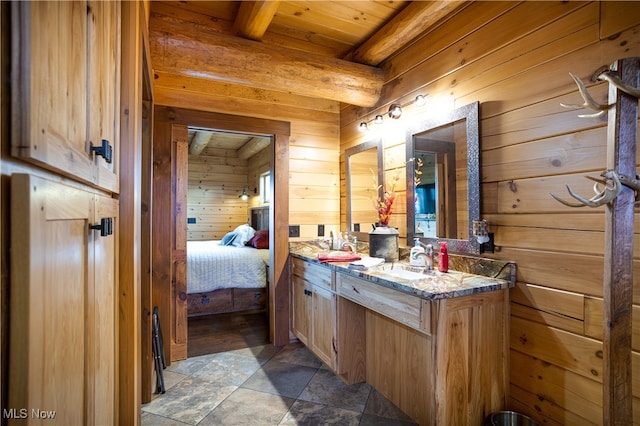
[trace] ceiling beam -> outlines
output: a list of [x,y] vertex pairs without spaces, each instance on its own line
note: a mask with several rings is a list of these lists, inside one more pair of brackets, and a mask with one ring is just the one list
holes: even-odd
[[384,74],[381,69],[312,53],[279,47],[277,49],[258,42],[211,32],[197,31],[188,25],[181,25],[154,19],[150,24],[150,43],[152,60],[155,70],[190,76],[325,99],[329,99],[354,105],[367,107],[374,106],[379,99],[384,81]]
[[257,41],[261,40],[274,17],[279,5],[280,1],[242,1],[235,19],[233,30],[238,36]]
[[465,2],[464,1],[436,0],[432,1],[413,1],[401,11],[390,21],[352,53],[349,58],[355,62],[375,66],[409,43],[413,39]]
[[212,136],[213,132],[197,131],[194,136],[192,141],[189,147],[189,155],[200,155],[205,148],[208,144]]
[[249,140],[242,146],[238,149],[237,154],[239,159],[247,159],[251,157],[259,152],[263,149],[270,145],[271,139],[266,137],[254,137]]

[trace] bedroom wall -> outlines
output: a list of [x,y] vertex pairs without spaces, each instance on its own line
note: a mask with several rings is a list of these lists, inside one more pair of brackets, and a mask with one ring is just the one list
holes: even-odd
[[[197,223],[187,224],[187,235],[189,241],[200,240],[218,240],[241,224],[250,223],[250,208],[262,205],[260,201],[260,193],[254,193],[254,188],[259,189],[259,178],[262,173],[269,171],[270,165],[270,149],[266,148],[245,160],[238,158],[236,150],[206,147],[200,155],[189,155],[188,174],[188,218],[194,218]],[[245,201],[238,198],[246,184],[250,199]]]
[[[509,407],[550,425],[602,423],[602,316],[604,229],[604,209],[572,209],[553,201],[548,192],[566,195],[565,182],[578,192],[590,196],[592,184],[584,176],[597,176],[606,166],[606,118],[577,118],[582,111],[565,110],[559,103],[581,103],[577,88],[569,76],[571,71],[586,81],[600,67],[620,58],[640,55],[640,4],[635,2],[480,2],[467,5],[459,14],[383,64],[388,80],[377,108],[345,107],[341,114],[341,152],[373,136],[357,132],[357,123],[385,113],[392,102],[404,103],[419,94],[429,94],[426,108],[407,107],[400,121],[388,120],[376,133],[384,138],[387,177],[404,168],[404,124],[417,114],[436,114],[441,110],[481,101],[481,215],[489,221],[499,251],[489,257],[517,261],[517,287],[511,291],[511,382]],[[640,339],[633,339],[634,381],[634,424],[640,424]],[[406,236],[403,196],[391,221]],[[589,83],[591,93],[599,102],[606,102],[607,85]],[[639,264],[636,260],[634,312],[640,308]],[[640,316],[635,315],[633,328],[635,338],[640,329]]]
[[188,164],[188,196],[187,200],[188,218],[195,218],[196,224],[187,224],[187,232],[188,240],[218,240],[241,224],[248,223],[249,216],[248,211],[249,202],[241,200],[238,196],[242,193],[244,186],[248,184],[248,160],[238,158],[236,150],[206,147],[200,155],[189,155]]

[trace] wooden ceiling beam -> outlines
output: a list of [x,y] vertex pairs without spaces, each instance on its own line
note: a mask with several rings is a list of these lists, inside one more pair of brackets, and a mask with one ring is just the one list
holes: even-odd
[[337,101],[365,107],[374,106],[379,99],[384,81],[384,74],[382,69],[338,59],[281,47],[276,49],[259,42],[212,32],[198,31],[189,26],[153,19],[150,25],[150,45],[153,65],[155,70],[266,89]]
[[249,140],[242,146],[238,149],[237,153],[239,159],[248,159],[259,152],[270,144],[270,138],[264,137],[254,137]]
[[280,1],[242,1],[235,19],[233,30],[237,35],[245,38],[258,41],[262,39],[273,18],[279,7]]
[[438,21],[448,15],[465,1],[436,0],[432,1],[413,1],[401,11],[390,21],[359,47],[349,56],[352,61],[373,66],[377,66],[384,60],[403,47]]
[[189,147],[189,155],[200,155],[205,148],[208,144],[212,136],[212,132],[197,131],[194,136],[192,141]]

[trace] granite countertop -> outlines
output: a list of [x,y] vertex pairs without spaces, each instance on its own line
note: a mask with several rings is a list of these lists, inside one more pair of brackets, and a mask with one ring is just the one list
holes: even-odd
[[[407,268],[409,262],[402,260],[393,264],[386,263],[381,267],[375,267],[363,270],[349,268],[349,262],[335,262],[319,263],[317,254],[324,253],[340,254],[324,248],[316,240],[307,242],[290,242],[290,255],[314,263],[319,264],[336,271],[367,280],[385,287],[392,288],[428,300],[432,300],[465,296],[491,291],[501,290],[513,287],[515,283],[515,263],[464,255],[449,254],[450,270],[446,273],[435,271],[424,274],[424,278],[412,279],[390,275],[381,269],[389,269],[393,267],[400,269]],[[368,256],[368,249],[364,253],[359,246],[358,255],[363,258]]]

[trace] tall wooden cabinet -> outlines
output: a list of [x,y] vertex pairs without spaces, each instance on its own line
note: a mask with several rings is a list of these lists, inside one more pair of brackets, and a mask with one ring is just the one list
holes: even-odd
[[106,425],[117,424],[116,396],[117,342],[116,308],[118,203],[115,199],[25,174],[13,174],[11,181],[11,302],[10,317],[9,407],[28,409],[29,420],[35,421],[31,409],[55,413],[54,419],[46,419],[47,424],[85,424]]
[[119,108],[120,76],[120,3],[115,1],[87,1],[53,2],[13,2],[12,7],[12,70],[12,154],[62,174],[112,192],[118,192]]
[[118,424],[118,265],[119,203],[115,196],[119,191],[120,41],[120,1],[74,1],[70,2],[13,2],[11,6],[11,155],[25,160],[28,164],[15,162],[10,179],[11,252],[10,257],[10,330],[8,394],[8,421],[67,425],[76,424],[109,425]]

